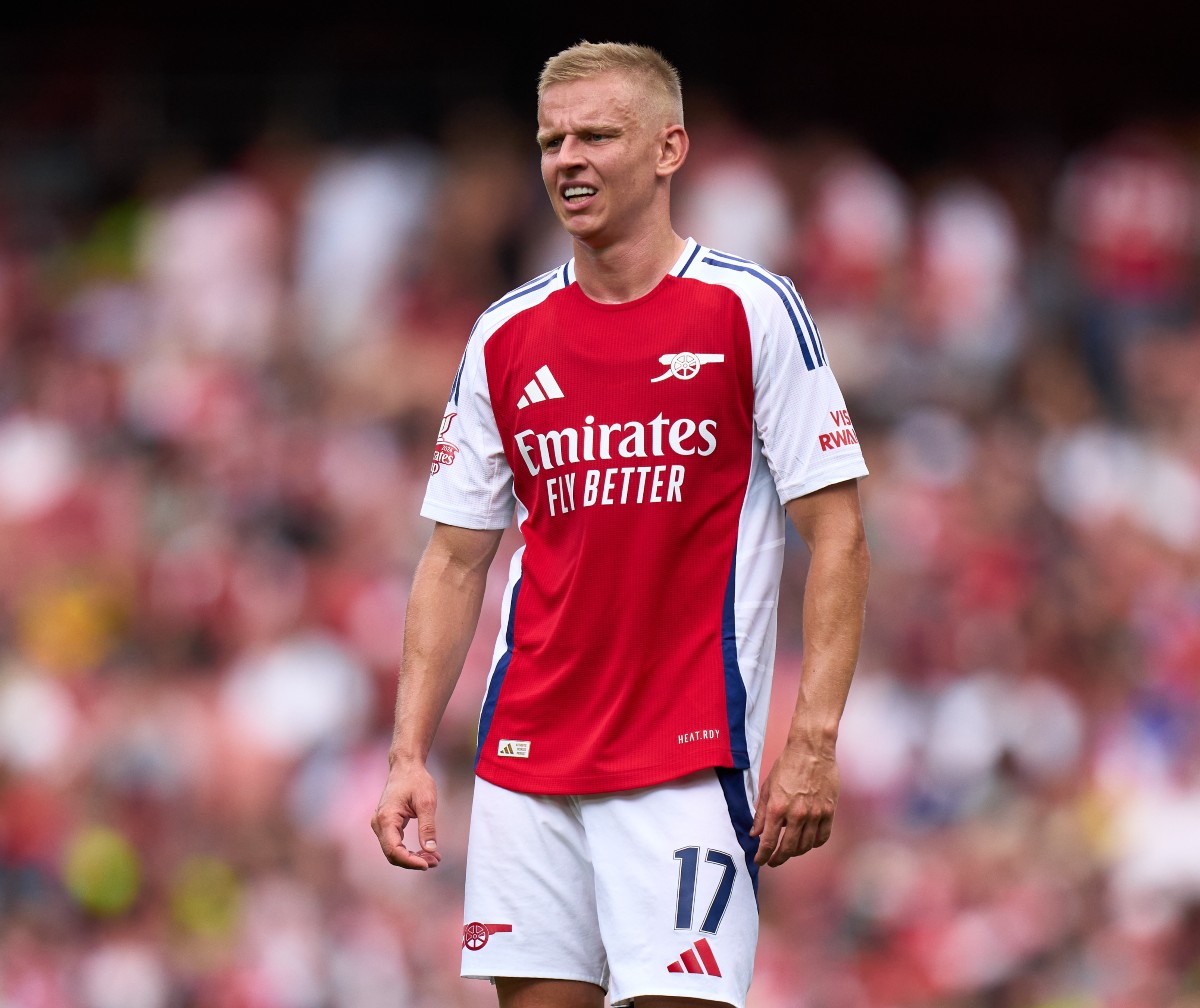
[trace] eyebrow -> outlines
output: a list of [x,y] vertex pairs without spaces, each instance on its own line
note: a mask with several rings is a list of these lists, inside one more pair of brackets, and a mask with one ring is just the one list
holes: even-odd
[[621,131],[628,127],[612,121],[598,121],[582,124],[575,129],[563,130],[559,129],[549,130],[539,130],[536,135],[536,140],[540,144],[547,140],[565,136],[569,134],[580,135],[595,133],[605,133]]

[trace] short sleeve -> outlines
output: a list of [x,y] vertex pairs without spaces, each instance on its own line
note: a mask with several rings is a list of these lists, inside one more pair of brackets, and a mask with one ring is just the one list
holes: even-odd
[[429,480],[421,510],[422,516],[447,524],[474,529],[505,529],[511,524],[515,508],[512,477],[492,408],[481,337],[469,340],[453,384],[434,450]]
[[868,472],[842,393],[826,357],[820,335],[801,298],[786,279],[777,277],[771,295],[756,299],[748,307],[754,363],[755,423],[781,504],[843,480],[865,476]]

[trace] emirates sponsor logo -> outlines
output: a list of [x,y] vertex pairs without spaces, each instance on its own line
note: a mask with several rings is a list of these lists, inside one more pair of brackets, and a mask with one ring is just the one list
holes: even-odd
[[539,432],[529,429],[518,432],[514,437],[516,447],[531,476],[582,461],[594,461],[676,456],[709,456],[717,449],[717,421],[710,419],[697,421],[690,418],[668,419],[660,412],[654,419],[644,422],[635,420],[615,423],[597,423],[594,416],[587,415],[582,426]]

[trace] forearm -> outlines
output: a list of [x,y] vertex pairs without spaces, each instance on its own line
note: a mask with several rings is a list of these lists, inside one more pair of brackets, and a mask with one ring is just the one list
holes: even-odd
[[488,548],[454,551],[436,534],[419,562],[414,577],[405,619],[403,654],[397,689],[394,732],[388,759],[393,763],[399,760],[425,761],[440,721],[459,677],[479,619],[488,568],[500,536],[496,535]]
[[831,758],[858,657],[865,616],[865,604],[869,572],[869,553],[857,507],[853,512],[825,525],[819,533],[808,536],[811,553],[804,598],[802,619],[804,647],[801,683],[789,730],[788,747]]

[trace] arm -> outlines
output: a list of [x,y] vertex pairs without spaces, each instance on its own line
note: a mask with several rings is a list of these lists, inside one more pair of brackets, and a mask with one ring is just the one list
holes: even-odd
[[[501,530],[471,530],[438,523],[416,569],[405,618],[404,647],[397,692],[394,733],[389,753],[389,776],[371,824],[387,859],[397,866],[422,870],[439,864],[435,829],[436,786],[425,764],[436,731],[458,679],[479,618],[487,572],[503,534]],[[404,828],[415,817],[420,849],[407,849],[403,839]]]
[[803,605],[804,652],[801,684],[785,747],[759,789],[751,835],[761,838],[756,864],[775,866],[826,842],[830,834],[838,793],[838,776],[835,758],[837,733],[857,659],[863,626],[869,562],[856,480],[848,480],[792,500],[786,506],[787,513],[812,552]]

